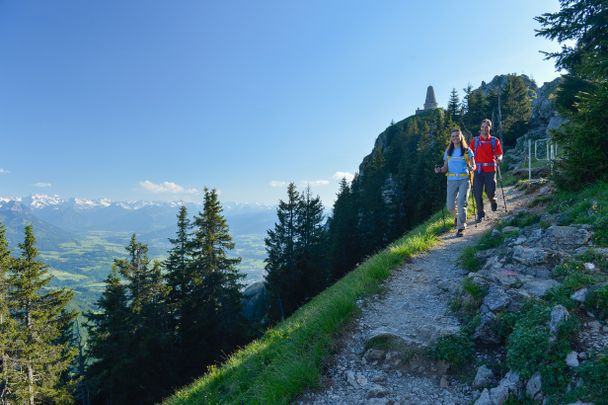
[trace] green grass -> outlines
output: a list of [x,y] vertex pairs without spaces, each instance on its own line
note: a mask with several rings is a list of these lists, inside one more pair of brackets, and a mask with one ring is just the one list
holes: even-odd
[[548,206],[549,212],[560,213],[559,225],[566,225],[574,223],[585,224],[591,224],[594,230],[593,241],[596,244],[602,246],[608,246],[608,182],[599,182],[591,186],[576,192],[560,192],[556,193],[553,200]]
[[358,311],[357,300],[380,291],[382,281],[390,275],[391,271],[415,254],[427,250],[437,242],[437,236],[447,230],[439,212],[426,222],[366,261],[297,311],[289,318],[266,332],[262,338],[254,341],[235,353],[220,367],[211,367],[204,376],[165,401],[166,405],[189,404],[285,404],[309,387],[318,386],[324,361],[330,356],[334,347],[336,334]]

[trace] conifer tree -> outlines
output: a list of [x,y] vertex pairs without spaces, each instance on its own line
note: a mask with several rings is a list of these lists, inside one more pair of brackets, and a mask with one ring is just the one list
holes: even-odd
[[126,287],[122,284],[118,268],[115,264],[105,281],[105,288],[97,303],[98,310],[87,314],[89,338],[87,357],[93,361],[87,369],[86,378],[92,390],[93,398],[99,403],[127,403],[130,388],[127,383],[129,372],[133,369],[131,357],[128,351],[130,337],[129,312]]
[[[532,109],[532,100],[528,93],[528,88],[522,77],[513,74],[507,76],[507,81],[504,89],[501,93],[501,109],[503,138],[505,145],[514,145],[517,137],[521,136],[528,130]],[[496,124],[497,129],[500,123]]]
[[447,112],[448,116],[454,123],[458,123],[460,119],[461,107],[459,98],[458,93],[454,87],[451,92],[450,97],[448,103]]
[[156,261],[150,264],[147,245],[137,241],[136,236],[132,235],[130,242],[126,249],[128,254],[127,259],[115,259],[115,264],[121,276],[125,279],[129,301],[129,317],[127,318],[130,329],[128,346],[130,350],[124,355],[129,357],[133,369],[129,371],[134,375],[124,382],[132,386],[130,394],[132,399],[144,403],[154,402],[169,393],[168,388],[172,375],[166,371],[170,368],[167,354],[171,341],[171,336],[168,326],[168,313],[165,303],[167,289],[163,282],[160,263]]
[[17,379],[13,383],[13,398],[16,402],[32,404],[39,402],[67,402],[72,397],[67,386],[61,384],[61,379],[75,356],[75,351],[63,337],[68,334],[66,330],[76,316],[75,312],[65,308],[73,296],[73,291],[64,289],[47,291],[46,288],[51,280],[45,265],[38,258],[32,226],[28,225],[25,229],[24,243],[18,244],[22,255],[14,261],[14,266],[9,277],[10,286],[8,292],[10,310],[16,322],[17,360],[19,364]]
[[560,11],[541,15],[535,19],[543,26],[536,34],[562,43],[561,51],[546,54],[548,58],[555,58],[557,69],[563,69],[568,72],[558,91],[557,101],[559,111],[570,121],[552,134],[560,147],[564,159],[558,160],[556,180],[560,188],[577,189],[597,180],[608,178],[608,141],[606,135],[608,131],[608,53],[608,34],[605,23],[608,19],[608,6],[605,0],[560,0]]
[[472,90],[469,86],[465,90],[466,112],[463,117],[463,125],[472,132],[472,136],[476,136],[478,133],[479,126],[482,120],[489,117],[489,103],[487,98],[483,94],[480,89]]
[[203,366],[219,360],[221,353],[229,353],[246,339],[246,323],[241,314],[241,280],[245,277],[236,268],[241,258],[228,256],[235,247],[215,189],[209,190],[205,187],[203,211],[193,218],[193,237],[191,243],[191,256],[190,271],[192,286],[187,312],[188,328],[185,332],[185,347],[190,348],[190,363],[192,372],[196,373]]
[[297,224],[298,208],[300,197],[293,182],[288,185],[286,201],[280,200],[277,210],[278,223],[276,222],[273,229],[268,230],[265,242],[267,255],[265,269],[267,273],[265,278],[269,296],[269,315],[272,320],[282,319],[293,311],[297,307],[297,303],[293,296],[292,289],[296,288],[297,278],[296,272],[297,268]]
[[329,252],[332,271],[332,280],[336,280],[340,278],[349,271],[353,269],[358,260],[356,220],[353,194],[350,186],[346,179],[342,178],[336,200],[333,207],[333,215],[329,221]]
[[112,274],[107,278],[105,292],[97,303],[102,312],[89,314],[91,326],[90,356],[98,360],[92,364],[87,374],[97,389],[95,393],[95,400],[123,403],[152,403],[169,394],[171,386],[174,382],[171,365],[168,357],[172,342],[168,324],[168,314],[165,304],[166,290],[161,273],[161,266],[159,262],[150,263],[147,245],[138,242],[133,234],[127,249],[127,259],[115,259]]
[[190,246],[189,231],[191,226],[187,213],[187,208],[182,205],[177,216],[178,219],[176,237],[169,240],[172,246],[168,253],[168,257],[164,263],[166,271],[166,278],[169,289],[168,298],[168,304],[173,322],[172,328],[179,332],[183,329],[182,320],[183,305],[191,289],[191,278],[189,274],[190,265]]
[[15,323],[9,311],[8,292],[9,285],[7,278],[13,262],[6,238],[6,230],[4,225],[0,224],[0,403],[6,404],[12,396],[12,381],[16,380],[16,369],[15,365],[11,360],[15,353],[15,340],[16,338]]
[[323,223],[324,218],[323,211],[323,206],[319,196],[313,197],[309,185],[301,195],[298,207],[298,212],[296,226],[296,231],[298,235],[297,254],[297,265],[299,276],[301,281],[300,296],[299,300],[300,304],[308,300],[326,287],[329,281],[329,273],[326,248],[327,236]]

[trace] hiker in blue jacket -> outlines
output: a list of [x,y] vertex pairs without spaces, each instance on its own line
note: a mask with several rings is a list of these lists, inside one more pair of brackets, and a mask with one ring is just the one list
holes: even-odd
[[[470,175],[476,170],[474,155],[467,143],[463,134],[460,129],[456,128],[450,132],[450,144],[444,153],[444,163],[443,167],[435,167],[435,173],[446,173],[447,179],[447,193],[446,204],[449,212],[455,215],[455,223],[457,230],[456,236],[461,238],[466,227],[468,199],[471,186]],[[456,214],[456,198],[458,198],[458,211]]]

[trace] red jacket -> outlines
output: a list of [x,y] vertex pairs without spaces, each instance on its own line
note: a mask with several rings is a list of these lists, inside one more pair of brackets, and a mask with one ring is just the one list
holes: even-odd
[[501,156],[503,152],[500,141],[499,139],[490,135],[488,138],[484,139],[481,135],[471,139],[469,145],[475,156],[475,162],[477,166],[477,171],[486,172],[496,172],[496,156]]

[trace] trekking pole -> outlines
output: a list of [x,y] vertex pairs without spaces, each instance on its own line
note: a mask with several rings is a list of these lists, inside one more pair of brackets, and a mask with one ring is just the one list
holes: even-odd
[[508,211],[506,203],[506,200],[504,192],[503,182],[500,167],[498,163],[496,166],[497,168],[498,176],[501,190],[502,194],[505,211],[506,214]]

